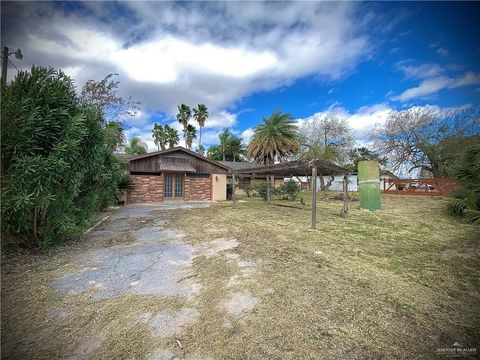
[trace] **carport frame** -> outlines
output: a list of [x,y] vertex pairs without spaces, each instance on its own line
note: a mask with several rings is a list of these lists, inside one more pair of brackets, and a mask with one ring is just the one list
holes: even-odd
[[271,177],[276,175],[285,177],[304,176],[312,176],[311,182],[312,192],[311,227],[311,229],[316,229],[317,207],[316,209],[317,198],[317,176],[325,176],[344,175],[344,204],[341,213],[345,218],[348,214],[348,179],[349,171],[343,167],[318,159],[312,160],[299,160],[270,165],[253,167],[246,171],[231,171],[233,182],[233,203],[235,206],[235,175],[248,175],[252,176],[261,175],[267,175],[267,200],[270,204],[270,183]]

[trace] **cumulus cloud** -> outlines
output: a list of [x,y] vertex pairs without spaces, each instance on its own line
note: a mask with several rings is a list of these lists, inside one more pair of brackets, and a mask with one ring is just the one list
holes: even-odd
[[306,75],[315,75],[327,79],[338,79],[354,68],[370,50],[369,40],[364,31],[367,24],[356,20],[360,6],[353,3],[328,3],[306,2],[278,3],[254,2],[201,3],[131,2],[116,4],[109,2],[92,2],[78,3],[75,8],[63,3],[4,3],[2,5],[2,42],[14,48],[21,47],[25,55],[21,63],[22,68],[29,68],[32,64],[52,66],[63,69],[81,84],[89,79],[100,79],[112,71],[120,74],[122,95],[140,100],[147,113],[163,112],[170,117],[175,114],[177,105],[181,103],[193,104],[206,103],[212,115],[221,117],[223,110],[233,105],[241,98],[254,92],[282,86]]
[[354,112],[350,112],[343,107],[336,104],[323,111],[316,113],[308,117],[296,120],[299,124],[309,121],[316,117],[323,117],[329,114],[342,119],[346,119],[347,122],[354,131],[356,139],[362,143],[367,141],[367,133],[375,127],[375,126],[384,124],[390,113],[393,109],[386,104],[375,104],[368,106],[361,107]]

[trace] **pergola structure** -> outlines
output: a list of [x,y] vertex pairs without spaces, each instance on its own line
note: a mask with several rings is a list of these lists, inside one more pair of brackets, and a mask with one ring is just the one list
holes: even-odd
[[246,171],[245,170],[236,172],[232,170],[233,196],[233,201],[235,205],[235,175],[249,175],[255,177],[255,175],[266,175],[268,184],[267,199],[270,203],[270,176],[276,176],[292,177],[297,176],[311,176],[312,200],[312,206],[311,213],[312,217],[311,224],[311,228],[315,230],[316,224],[317,180],[317,176],[325,176],[344,175],[344,204],[341,214],[346,217],[348,213],[348,170],[332,163],[321,160],[298,160],[289,162],[265,166],[252,167]]

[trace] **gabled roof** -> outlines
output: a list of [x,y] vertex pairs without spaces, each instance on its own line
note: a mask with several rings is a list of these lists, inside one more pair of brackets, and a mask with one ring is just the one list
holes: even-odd
[[227,170],[231,169],[225,165],[224,165],[219,162],[212,160],[209,159],[199,154],[180,146],[178,146],[173,148],[159,151],[151,152],[146,154],[133,156],[127,159],[129,162],[154,156],[167,154],[180,151],[212,164],[220,167]]

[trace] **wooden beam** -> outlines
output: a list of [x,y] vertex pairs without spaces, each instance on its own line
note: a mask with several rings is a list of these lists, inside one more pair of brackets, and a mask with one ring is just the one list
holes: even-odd
[[236,181],[235,177],[235,173],[232,172],[232,198],[233,206],[235,206],[235,185]]
[[311,178],[312,184],[312,199],[311,218],[311,228],[314,229],[316,228],[316,215],[317,189],[317,167],[313,165],[312,170],[312,180]]
[[270,189],[270,180],[271,176],[269,175],[267,175],[267,201],[270,205],[271,200]]
[[344,217],[348,217],[349,205],[348,183],[348,177],[346,174],[344,177],[343,187],[344,193],[344,200],[342,212],[342,216]]

